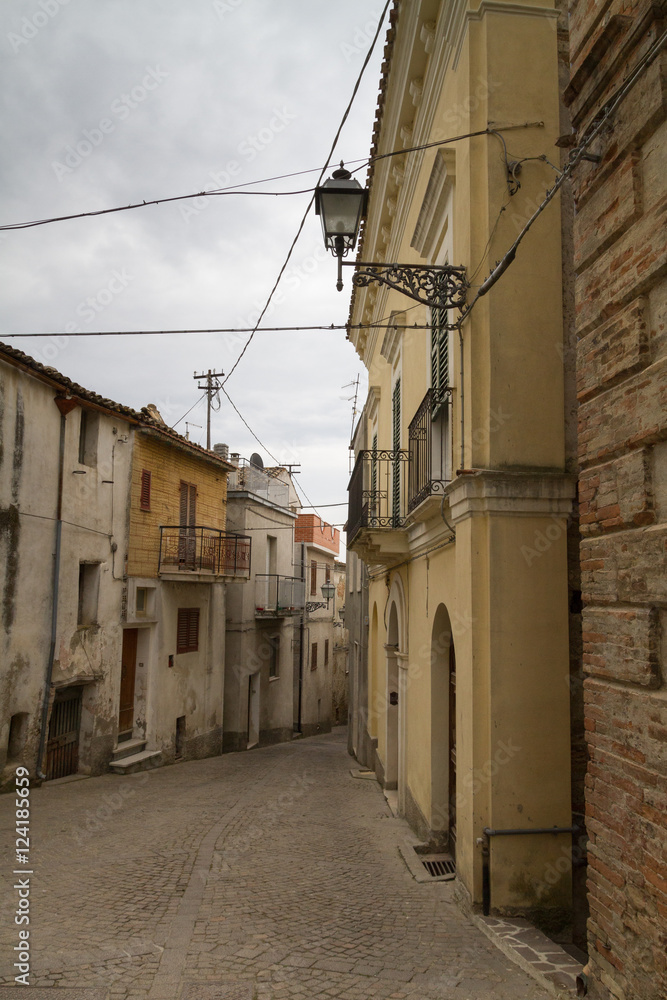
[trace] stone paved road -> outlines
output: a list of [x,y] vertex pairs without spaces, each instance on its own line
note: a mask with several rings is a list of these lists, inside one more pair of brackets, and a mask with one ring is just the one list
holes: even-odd
[[[351,778],[343,730],[333,734],[250,752],[185,763],[129,777],[110,776],[48,785],[33,792],[31,823],[31,985],[43,987],[97,987],[94,996],[120,1000],[304,1000],[336,998],[386,1000],[541,1000],[548,995],[499,951],[457,908],[452,882],[416,883],[397,849],[409,832],[404,822],[392,817],[376,782]],[[14,797],[0,798],[0,840],[3,858],[0,930],[0,986],[14,985],[16,892],[13,888]],[[59,988],[52,997],[69,1000]]]

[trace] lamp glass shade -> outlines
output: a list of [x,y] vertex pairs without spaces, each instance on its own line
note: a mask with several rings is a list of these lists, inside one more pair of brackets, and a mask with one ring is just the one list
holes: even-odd
[[327,602],[334,597],[335,590],[335,586],[331,583],[324,583],[321,588],[322,595]]
[[341,256],[353,249],[356,243],[361,221],[365,213],[367,193],[357,179],[329,178],[321,187],[316,189],[315,211],[321,218],[325,246],[335,254]]

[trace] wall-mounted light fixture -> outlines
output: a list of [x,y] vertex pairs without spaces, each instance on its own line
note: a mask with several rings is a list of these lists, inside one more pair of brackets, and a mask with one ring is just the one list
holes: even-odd
[[315,191],[315,211],[321,218],[325,246],[338,260],[337,290],[342,290],[342,265],[356,268],[352,281],[355,286],[363,287],[373,283],[381,283],[397,290],[417,301],[433,308],[462,308],[466,303],[466,294],[469,286],[465,276],[465,267],[452,265],[432,266],[428,265],[382,264],[342,260],[356,245],[361,221],[367,211],[368,191],[352,178],[341,162],[340,168]]

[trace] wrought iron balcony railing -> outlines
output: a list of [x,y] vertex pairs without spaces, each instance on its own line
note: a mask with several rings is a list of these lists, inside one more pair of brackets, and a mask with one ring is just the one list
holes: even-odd
[[407,477],[406,466],[409,456],[407,450],[391,450],[374,449],[359,451],[349,484],[349,502],[347,531],[348,543],[352,542],[362,529],[395,529],[404,527],[406,514]]
[[445,487],[451,478],[449,471],[448,441],[451,388],[436,389],[430,388],[427,392],[409,426],[408,512],[412,511],[429,496],[436,495],[443,496]]
[[256,574],[255,579],[255,617],[278,617],[301,614],[305,605],[305,581],[299,578],[285,576],[278,574]]
[[160,547],[158,571],[164,574],[176,572],[206,574],[217,576],[233,577],[242,580],[248,580],[250,573],[251,537],[202,526],[160,526]]

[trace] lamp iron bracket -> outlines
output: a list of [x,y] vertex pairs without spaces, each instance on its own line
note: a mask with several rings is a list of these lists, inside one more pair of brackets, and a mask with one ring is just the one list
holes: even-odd
[[465,266],[445,265],[441,266],[394,264],[383,265],[356,261],[342,261],[343,266],[352,266],[357,268],[351,282],[358,287],[365,287],[373,283],[380,283],[399,291],[416,301],[432,308],[463,308],[466,303],[466,295],[469,285],[465,276]]

